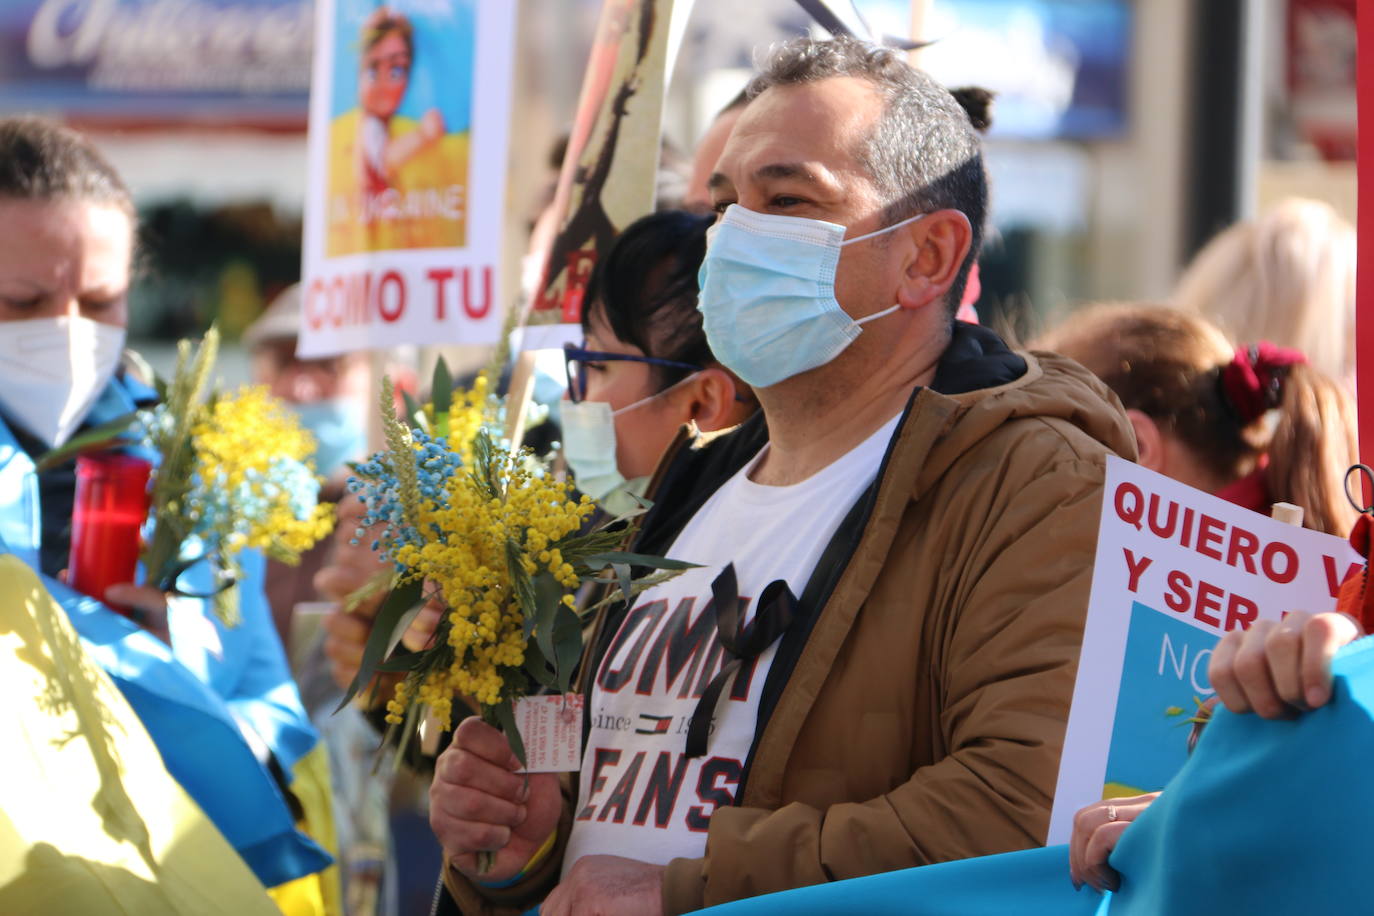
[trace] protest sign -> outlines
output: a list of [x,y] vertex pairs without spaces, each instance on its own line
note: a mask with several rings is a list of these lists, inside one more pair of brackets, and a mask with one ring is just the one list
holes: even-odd
[[556,227],[541,249],[536,236],[536,254],[545,265],[527,311],[520,347],[531,350],[559,345],[580,321],[586,287],[597,259],[626,225],[654,209],[665,87],[671,59],[684,27],[691,0],[604,0],[552,208],[550,227]]
[[1095,567],[1083,643],[1048,838],[1050,844],[1068,842],[1076,810],[1103,797],[1129,796],[1160,789],[1185,763],[1191,716],[1213,692],[1206,671],[1213,647],[1225,632],[1296,610],[1320,612],[1334,610],[1339,584],[1361,560],[1343,539],[1272,520],[1113,456],[1108,462]]
[[320,0],[318,9],[309,139],[310,166],[304,239],[303,302],[299,354],[310,357],[399,344],[493,343],[499,338],[502,321],[499,282],[515,5],[501,0],[399,0],[383,7],[370,0]]

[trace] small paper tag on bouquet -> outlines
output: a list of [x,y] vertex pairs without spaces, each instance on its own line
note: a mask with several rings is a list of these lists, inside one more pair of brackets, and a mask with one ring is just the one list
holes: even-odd
[[564,694],[527,697],[514,703],[514,719],[525,747],[527,767],[519,772],[537,773],[574,771],[580,769],[582,754],[582,734],[584,694]]

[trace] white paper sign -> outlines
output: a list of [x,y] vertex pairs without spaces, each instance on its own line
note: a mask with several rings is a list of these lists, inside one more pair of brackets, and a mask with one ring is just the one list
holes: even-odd
[[525,748],[527,765],[521,772],[537,773],[575,771],[581,767],[584,695],[579,694],[565,694],[528,697],[518,700],[514,705],[514,718]]
[[1258,619],[1279,619],[1286,611],[1333,611],[1340,581],[1362,561],[1343,539],[1275,521],[1118,458],[1109,458],[1088,616],[1047,843],[1067,843],[1076,810],[1100,799],[1160,790],[1186,760],[1190,718],[1201,700],[1213,695],[1206,668],[1214,645],[1224,633]]
[[499,279],[516,4],[507,0],[393,0],[382,6],[371,0],[316,0],[316,37],[310,115],[308,192],[304,235],[302,322],[298,354],[309,357],[400,344],[496,343],[503,323]]

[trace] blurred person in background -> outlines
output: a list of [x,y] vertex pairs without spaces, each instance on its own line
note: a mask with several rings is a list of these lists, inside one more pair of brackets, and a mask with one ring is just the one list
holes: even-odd
[[1354,356],[1356,229],[1327,204],[1312,200],[1287,199],[1259,218],[1232,225],[1206,245],[1187,268],[1174,291],[1172,305],[1215,322],[1225,334],[1236,340],[1265,340],[1303,352],[1314,367],[1353,389]]
[[746,91],[741,89],[717,114],[700,139],[691,159],[690,175],[682,203],[683,208],[696,212],[711,213],[713,204],[708,182],[733,129],[748,102]]
[[[301,310],[301,289],[295,283],[276,296],[262,315],[245,330],[242,339],[250,355],[253,382],[265,386],[291,409],[316,440],[315,470],[324,480],[319,499],[337,503],[342,497],[349,470],[345,462],[366,457],[366,405],[371,395],[370,374],[367,355],[359,351],[330,357],[303,359],[296,356]],[[329,540],[323,540],[302,556],[300,564],[294,567],[271,559],[267,561],[266,591],[281,640],[291,649],[290,619],[297,603],[313,601],[317,596],[312,580],[332,548]]]
[[[241,623],[231,628],[220,622],[204,595],[213,592],[217,575],[210,563],[195,563],[178,578],[179,594],[173,597],[154,587],[129,583],[110,587],[103,600],[79,594],[61,581],[69,553],[76,478],[74,460],[39,472],[35,460],[80,432],[156,402],[156,393],[137,379],[122,357],[137,225],[133,201],[119,176],[89,141],[74,132],[38,118],[0,118],[0,373],[0,553],[13,554],[41,574],[44,586],[62,606],[91,655],[120,687],[156,744],[169,770],[289,913],[318,913],[332,900],[329,854],[294,826],[311,815],[309,799],[328,792],[315,733],[303,710],[262,592],[263,558],[251,551],[240,555],[244,574],[237,584]],[[119,614],[105,600],[132,609]]]
[[1264,343],[1236,348],[1219,329],[1201,317],[1163,306],[1110,304],[1083,309],[1037,344],[1078,361],[1104,381],[1122,401],[1132,423],[1143,466],[1267,516],[1274,501],[1285,501],[1303,508],[1305,527],[1345,537],[1356,517],[1343,491],[1346,470],[1357,461],[1355,405],[1345,389],[1303,358],[1303,354]]

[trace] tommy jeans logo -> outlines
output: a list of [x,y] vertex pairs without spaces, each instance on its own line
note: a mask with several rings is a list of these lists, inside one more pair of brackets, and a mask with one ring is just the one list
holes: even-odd
[[657,716],[640,713],[641,726],[635,729],[635,734],[642,735],[667,735],[674,716]]

